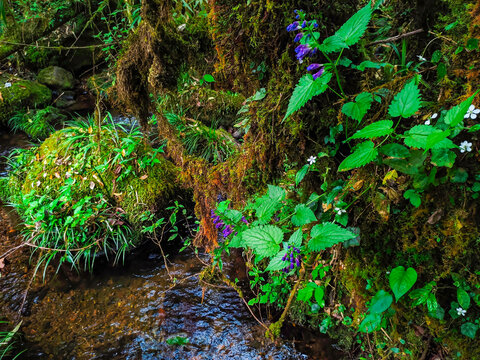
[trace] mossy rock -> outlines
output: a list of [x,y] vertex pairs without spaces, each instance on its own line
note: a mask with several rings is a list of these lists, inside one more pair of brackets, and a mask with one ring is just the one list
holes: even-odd
[[41,70],[37,77],[37,81],[50,87],[57,89],[72,89],[74,86],[75,80],[72,73],[60,67],[56,66],[50,66]]
[[15,80],[5,81],[1,80],[2,87],[0,90],[2,101],[0,101],[0,123],[5,124],[14,112],[29,107],[41,107],[48,104],[52,97],[52,93],[49,88],[35,81],[23,80]]

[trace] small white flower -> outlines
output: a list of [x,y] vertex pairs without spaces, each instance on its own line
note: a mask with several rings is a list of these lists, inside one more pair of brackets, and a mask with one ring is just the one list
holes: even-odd
[[467,112],[464,117],[465,119],[469,118],[474,119],[476,119],[478,114],[480,113],[480,109],[476,109],[474,105],[470,105],[470,106]]
[[430,125],[431,121],[430,119],[429,119],[425,121],[425,125]]
[[417,58],[421,61],[427,61],[427,59],[420,55],[417,55]]
[[457,313],[457,315],[461,316],[465,316],[466,312],[466,310],[460,307],[456,309]]
[[461,153],[467,152],[471,152],[472,150],[472,143],[467,141],[463,141],[460,145],[460,149]]
[[338,207],[335,207],[334,210],[337,214],[337,215],[341,216],[344,213],[346,213],[346,210],[342,209]]
[[9,82],[6,82],[4,85],[5,88],[8,88],[12,86],[13,85]]
[[431,117],[431,119],[436,119],[438,117],[438,113],[434,113]]
[[182,31],[186,28],[186,24],[182,24],[178,26],[177,29],[178,31]]
[[313,165],[316,161],[316,157],[314,156],[310,156],[307,160],[307,162],[311,165]]

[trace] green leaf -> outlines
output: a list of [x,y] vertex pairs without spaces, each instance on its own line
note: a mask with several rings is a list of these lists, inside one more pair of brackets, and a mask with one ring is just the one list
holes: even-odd
[[285,200],[286,193],[284,189],[278,186],[268,185],[268,190],[267,194],[257,199],[254,205],[259,223],[265,224],[269,222],[274,214],[280,207],[283,200]]
[[213,76],[209,74],[205,74],[207,75],[204,75],[203,79],[207,82],[210,83],[215,82],[215,80]]
[[357,235],[348,230],[343,228],[336,224],[327,222],[328,223],[319,224],[314,226],[311,231],[311,238],[308,244],[309,249],[313,251],[319,251],[324,250],[333,246],[337,244],[351,239],[356,237]]
[[262,257],[270,257],[274,256],[279,252],[280,248],[279,244],[283,241],[283,233],[281,229],[275,226],[271,225],[266,225],[264,226],[260,226],[249,229],[243,232],[243,240],[245,241],[246,245],[253,249],[256,254]]
[[376,295],[372,298],[369,309],[370,313],[373,313],[380,314],[387,310],[393,302],[393,298],[391,294],[383,290],[381,290],[376,293]]
[[469,98],[458,105],[450,109],[445,116],[444,121],[444,122],[452,128],[456,127],[458,124],[464,120],[464,117],[478,92],[478,91],[471,96]]
[[461,333],[466,336],[472,339],[474,339],[476,335],[476,333],[478,329],[478,325],[469,322],[461,325]]
[[406,271],[403,266],[399,266],[391,271],[389,278],[389,283],[397,301],[411,289],[417,280],[417,274],[416,270],[410,267]]
[[270,260],[270,262],[266,269],[266,271],[279,271],[285,268],[290,263],[288,258],[286,261],[282,260],[282,259],[285,255],[287,253],[287,249],[283,249],[285,250],[282,250]]
[[406,158],[410,156],[410,151],[404,146],[399,144],[391,143],[393,144],[388,144],[383,146],[379,148],[379,152],[389,157],[396,158]]
[[420,91],[413,80],[408,83],[405,86],[394,98],[393,102],[389,105],[389,114],[393,117],[400,117],[407,118],[413,115],[420,109],[421,105]]
[[310,223],[316,220],[315,214],[314,214],[312,210],[305,205],[304,204],[300,204],[295,207],[295,213],[293,216],[291,220],[294,226],[302,226]]
[[344,48],[348,47],[346,43],[345,43],[343,39],[336,35],[335,35],[325,38],[323,42],[318,48],[318,50],[327,54],[334,52],[336,52]]
[[349,46],[353,45],[358,42],[365,32],[370,21],[372,15],[371,2],[369,3],[352,16],[351,18],[347,20],[335,34],[335,35],[339,37]]
[[427,136],[425,148],[425,151],[435,147],[436,148],[448,148],[448,142],[442,141],[452,134],[451,133],[451,129],[446,129],[448,130],[437,132],[435,132]]
[[421,202],[421,198],[419,194],[415,191],[411,189],[408,189],[404,194],[404,198],[410,200],[410,203],[414,206],[418,208],[420,206]]
[[315,288],[314,295],[315,301],[316,301],[318,305],[322,308],[325,306],[324,296],[325,290],[323,286],[318,286]]
[[268,185],[268,189],[267,194],[269,198],[273,201],[278,202],[284,201],[286,197],[286,193],[285,189],[282,188],[277,186],[272,185]]
[[307,74],[302,77],[296,87],[290,99],[286,115],[282,121],[301,108],[311,99],[316,96],[322,93],[328,88],[328,84],[332,77],[332,74],[326,71],[325,71],[323,75],[315,80],[313,78],[311,74]]
[[288,245],[295,246],[293,247],[299,248],[301,247],[303,238],[303,234],[301,229],[299,229],[293,233],[290,238],[288,242]]
[[350,139],[360,139],[358,138],[367,139],[367,138],[371,139],[387,135],[393,132],[392,125],[393,127],[393,121],[389,120],[382,120],[371,124],[356,132]]
[[425,125],[417,125],[413,127],[405,133],[405,137],[404,141],[406,145],[411,147],[425,149],[427,144],[427,137],[435,132],[441,131],[431,126]]
[[344,171],[364,166],[376,158],[378,154],[378,150],[375,148],[375,144],[371,141],[367,141],[360,144],[356,147],[354,152],[345,159],[341,163],[338,168],[338,171]]
[[308,172],[310,166],[309,164],[305,164],[296,174],[296,176],[295,181],[297,187],[299,184],[303,179]]
[[432,152],[431,163],[436,166],[438,167],[440,166],[444,166],[450,168],[454,165],[457,155],[452,151],[448,149],[433,149]]
[[381,314],[375,313],[370,313],[372,314],[368,314],[362,322],[359,327],[359,331],[366,333],[370,333],[378,329],[381,323],[382,319],[382,318]]
[[308,302],[311,298],[315,289],[315,287],[308,284],[305,288],[301,289],[298,291],[297,300]]
[[349,102],[343,105],[342,112],[346,115],[360,122],[366,114],[370,108],[373,101],[373,97],[371,93],[363,92],[356,96],[355,102]]
[[460,306],[461,307],[466,310],[470,307],[470,297],[468,293],[464,290],[460,288],[457,288],[457,299]]
[[427,298],[427,302],[426,302],[429,313],[436,313],[438,307],[438,303],[437,301],[434,293],[430,293]]
[[387,65],[389,63],[378,63],[370,61],[367,60],[360,63],[358,66],[352,65],[352,68],[355,68],[360,71],[364,71],[367,68],[379,69]]

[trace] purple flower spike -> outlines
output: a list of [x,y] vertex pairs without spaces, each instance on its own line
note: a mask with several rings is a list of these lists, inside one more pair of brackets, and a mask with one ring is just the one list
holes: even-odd
[[219,220],[220,222],[220,217],[219,216],[215,216],[213,219],[213,223],[216,224]]
[[311,49],[308,45],[304,44],[300,44],[295,50],[295,51],[297,54],[296,56],[299,61],[303,61],[303,58],[310,53]]
[[314,27],[315,29],[318,28],[319,25],[316,23],[314,23]]
[[297,21],[295,21],[287,27],[287,31],[290,32],[296,30],[300,28],[299,26],[299,22]]
[[233,231],[231,227],[229,226],[231,225],[227,225],[223,230],[222,232],[224,237],[225,238],[229,236]]
[[297,19],[300,19],[300,15],[296,15],[295,18],[295,19],[299,20]]
[[215,224],[216,229],[222,228],[224,225],[223,221],[220,220],[216,225]]
[[324,72],[324,68],[322,67],[317,73],[313,74],[313,79],[315,80],[321,76],[322,76],[323,72]]
[[296,266],[299,267],[300,267],[300,259],[298,256],[296,259]]
[[314,64],[310,64],[307,68],[307,71],[310,71],[319,69],[322,65],[317,63],[312,63]]
[[301,26],[302,28],[306,28],[307,26],[307,22],[308,21],[304,20]]
[[303,33],[298,33],[294,39],[294,42],[297,42],[301,40],[303,36]]
[[282,261],[285,261],[287,256],[287,254],[286,254],[282,257]]
[[249,224],[247,220],[244,216],[242,216],[241,221],[248,225]]
[[294,269],[294,265],[295,264],[291,263],[290,268],[292,271]]

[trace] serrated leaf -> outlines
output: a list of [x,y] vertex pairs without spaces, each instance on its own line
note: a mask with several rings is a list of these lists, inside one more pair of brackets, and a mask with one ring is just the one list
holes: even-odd
[[419,194],[413,190],[411,188],[404,193],[404,198],[410,200],[410,203],[414,206],[418,208],[420,206],[421,202],[421,198]]
[[399,144],[391,143],[393,144],[388,144],[383,146],[379,148],[379,152],[389,157],[396,158],[405,158],[409,157],[410,153],[410,151],[404,146]]
[[275,226],[271,225],[266,225],[264,226],[260,226],[249,229],[243,232],[243,239],[248,247],[252,248],[256,254],[262,257],[270,257],[274,256],[279,252],[280,248],[279,244],[283,241],[283,233],[281,229]]
[[323,286],[318,286],[315,288],[314,295],[315,301],[316,301],[318,305],[322,308],[325,306],[324,296],[325,292],[325,290]]
[[371,124],[356,132],[350,139],[371,139],[387,135],[393,132],[393,121],[389,120],[382,120]]
[[393,302],[393,298],[391,294],[383,290],[381,290],[376,293],[376,295],[372,298],[369,309],[370,313],[373,313],[380,314],[387,310]]
[[328,88],[328,84],[331,79],[332,74],[326,71],[325,71],[323,75],[315,80],[311,74],[307,74],[302,77],[296,87],[290,99],[286,115],[282,121],[301,108],[311,99],[316,96],[322,93]]
[[407,118],[413,115],[420,109],[421,105],[420,91],[413,80],[408,83],[405,86],[394,98],[392,102],[389,107],[389,114],[393,117],[400,117]]
[[371,93],[364,92],[356,96],[355,102],[349,102],[343,105],[342,112],[346,115],[360,122],[366,114],[370,108],[373,101],[373,97]]
[[299,229],[293,233],[290,238],[288,242],[288,245],[294,246],[297,249],[301,247],[303,238],[303,234],[301,229]]
[[464,120],[464,117],[473,101],[474,97],[477,95],[478,91],[477,91],[470,97],[469,98],[458,105],[450,109],[445,116],[444,121],[446,124],[453,128],[454,127]]
[[469,322],[461,325],[461,333],[466,336],[472,339],[474,339],[477,331],[478,329],[478,325]]
[[372,16],[371,1],[366,6],[361,9],[345,22],[341,27],[335,34],[335,35],[339,37],[349,46],[353,45],[358,42],[365,32]]
[[382,315],[377,313],[370,313],[372,314],[368,314],[359,326],[359,331],[366,333],[370,333],[378,329],[381,323],[382,319]]
[[346,43],[345,43],[343,39],[336,35],[332,35],[334,36],[327,37],[323,42],[318,48],[321,52],[328,54],[334,52],[336,52],[344,48],[348,47]]
[[279,202],[285,200],[286,194],[285,188],[284,190],[283,188],[276,186],[272,185],[268,185],[268,189],[267,194],[269,198],[273,201]]
[[446,149],[441,149],[435,150],[435,148],[432,152],[431,163],[436,166],[444,166],[450,168],[454,165],[457,156],[453,151]]
[[375,144],[371,141],[367,141],[357,146],[355,150],[352,154],[342,161],[342,162],[339,166],[338,171],[344,171],[364,166],[376,158],[378,154],[378,150],[375,148]]
[[405,137],[404,141],[406,145],[411,147],[425,149],[427,142],[427,137],[435,132],[440,131],[431,126],[425,125],[421,125],[417,125],[411,128],[411,129],[404,133]]
[[303,179],[308,172],[310,165],[308,164],[304,165],[296,174],[295,181],[297,187],[299,184]]
[[313,251],[319,251],[324,250],[333,246],[337,244],[351,239],[356,237],[357,235],[346,229],[341,227],[336,224],[327,222],[322,224],[315,225],[312,229],[310,234],[311,238],[308,244],[308,248]]
[[299,290],[297,296],[297,300],[308,302],[311,298],[315,289],[315,287],[309,285]]
[[460,306],[461,307],[466,310],[470,307],[470,297],[468,293],[464,290],[460,288],[457,288],[457,299]]
[[298,226],[302,226],[310,223],[316,220],[316,219],[315,215],[312,210],[305,205],[304,204],[300,204],[295,207],[295,213],[293,216],[291,222],[292,220],[293,225]]
[[290,264],[290,263],[289,259],[283,260],[282,259],[286,254],[287,253],[287,249],[283,249],[285,250],[282,250],[270,260],[270,262],[266,269],[266,271],[279,271],[283,269],[288,265]]
[[286,194],[285,189],[277,186],[268,185],[268,189],[267,194],[257,199],[254,205],[259,223],[264,224],[268,223],[271,219],[273,215],[280,207],[282,202],[285,198]]
[[406,269],[402,266],[398,266],[391,271],[389,278],[389,283],[397,301],[411,289],[417,280],[417,273],[415,269],[411,268]]
[[425,147],[425,151],[426,151],[432,148],[438,148],[439,146],[442,148],[447,145],[443,140],[447,138],[451,134],[451,130],[447,129],[448,130],[437,132],[435,132],[427,136],[426,144]]

